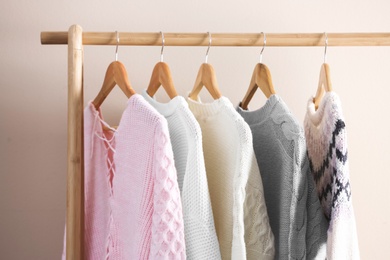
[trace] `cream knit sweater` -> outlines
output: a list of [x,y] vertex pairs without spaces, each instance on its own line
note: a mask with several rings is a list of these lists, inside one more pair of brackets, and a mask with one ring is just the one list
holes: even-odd
[[327,247],[327,260],[334,260],[343,259],[347,260],[360,258],[359,254],[357,234],[354,213],[352,203],[351,188],[349,180],[349,173],[346,128],[339,97],[335,92],[327,92],[321,101],[316,111],[314,105],[312,98],[308,101],[307,112],[305,119],[305,131],[309,161],[311,170],[315,180],[318,194],[325,217],[329,220]]
[[236,260],[251,259],[274,259],[274,239],[270,227],[264,199],[262,182],[252,145],[252,136],[249,127],[235,110],[230,101],[226,97],[222,97],[207,104],[188,99],[189,107],[194,114],[201,127],[203,138],[203,147],[213,213],[218,238],[221,251],[222,259],[232,259]]
[[183,97],[177,96],[167,103],[160,103],[148,95],[145,89],[142,94],[145,99],[160,113],[167,119],[170,137],[173,149],[175,165],[177,170],[178,182],[181,193],[184,221],[187,259],[201,260],[208,259],[216,260],[221,259],[219,246],[215,228],[204,161],[202,143],[202,134],[198,123],[189,109],[187,103]]

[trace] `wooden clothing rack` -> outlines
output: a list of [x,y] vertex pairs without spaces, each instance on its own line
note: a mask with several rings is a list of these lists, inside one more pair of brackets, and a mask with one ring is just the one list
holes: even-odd
[[[83,94],[83,45],[117,45],[116,32],[83,32],[79,25],[72,25],[67,32],[41,32],[41,44],[68,44],[68,142],[67,165],[66,244],[66,259],[79,260],[84,259],[84,183],[84,159],[83,120],[84,99]],[[390,33],[327,33],[328,46],[390,46]],[[324,33],[266,33],[266,46],[319,46],[324,47],[325,39]],[[263,46],[263,33],[212,33],[212,46]],[[165,46],[208,46],[209,42],[207,33],[165,33]],[[119,45],[160,46],[162,41],[160,32],[150,33],[138,33],[120,32],[120,40]]]

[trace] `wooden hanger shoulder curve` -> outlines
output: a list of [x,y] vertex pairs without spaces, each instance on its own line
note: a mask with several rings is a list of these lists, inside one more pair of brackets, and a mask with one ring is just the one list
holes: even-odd
[[324,92],[328,92],[332,91],[332,87],[330,75],[330,69],[328,64],[327,63],[323,63],[321,66],[319,80],[319,82],[316,94],[313,100],[315,107],[315,109],[317,109],[324,94]]
[[203,86],[205,86],[208,91],[214,99],[219,99],[222,95],[219,89],[218,83],[216,77],[215,71],[212,65],[208,63],[204,63],[200,66],[194,86],[189,96],[191,99],[196,100],[198,99],[198,96]]
[[269,69],[266,65],[262,63],[257,63],[253,71],[251,80],[247,91],[241,103],[241,108],[246,110],[247,108],[248,110],[248,105],[257,89],[259,87],[267,98],[276,93],[273,86],[272,77]]
[[114,61],[108,66],[102,86],[98,94],[92,102],[97,110],[111,91],[117,84],[129,99],[134,93],[136,93],[132,87],[128,78],[127,72],[124,65],[118,61]]
[[167,63],[163,62],[158,62],[155,66],[153,70],[149,85],[147,89],[147,93],[152,97],[154,96],[160,86],[162,85],[165,90],[170,98],[172,99],[178,95],[174,85],[170,69]]

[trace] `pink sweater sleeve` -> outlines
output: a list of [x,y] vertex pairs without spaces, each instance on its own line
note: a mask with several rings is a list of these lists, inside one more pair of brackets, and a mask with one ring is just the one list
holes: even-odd
[[166,121],[161,121],[161,124],[157,124],[155,135],[155,142],[153,170],[153,174],[155,179],[154,184],[154,192],[153,196],[154,210],[152,218],[152,233],[150,259],[186,259],[185,249],[184,228],[182,209],[179,187],[178,187],[176,170],[174,164],[173,153]]

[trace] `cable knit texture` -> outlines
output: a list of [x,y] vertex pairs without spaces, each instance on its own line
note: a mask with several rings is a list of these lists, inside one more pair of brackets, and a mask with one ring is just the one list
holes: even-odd
[[198,123],[189,109],[187,103],[183,97],[179,96],[175,97],[167,103],[160,103],[148,95],[145,89],[142,94],[145,99],[159,112],[167,119],[170,137],[172,145],[181,196],[182,200],[185,232],[186,250],[187,259],[201,260],[208,259],[217,260],[221,258],[218,241],[215,229],[206,173],[203,155],[202,140],[202,134]]
[[325,259],[326,249],[326,220],[321,212],[321,206],[315,191],[314,181],[309,169],[308,159],[306,153],[306,145],[303,130],[289,111],[287,107],[280,97],[276,95],[272,95],[263,107],[254,111],[245,111],[238,106],[237,110],[249,125],[253,135],[253,144],[264,186],[266,206],[272,230],[275,236],[276,259]]
[[209,185],[212,208],[222,259],[235,259],[240,260],[247,259],[273,259],[274,249],[273,235],[270,228],[264,200],[261,179],[252,145],[252,137],[249,127],[235,110],[230,101],[226,97],[222,97],[207,104],[188,99],[189,107],[195,116],[201,128],[203,137],[203,146],[207,177]]
[[305,119],[305,133],[307,141],[307,147],[311,170],[315,180],[317,191],[325,216],[329,222],[328,230],[327,259],[331,260],[336,259],[360,259],[359,252],[357,234],[351,194],[351,186],[349,180],[349,173],[346,128],[339,97],[335,92],[327,92],[321,101],[316,112],[312,97],[308,102],[307,113]]

